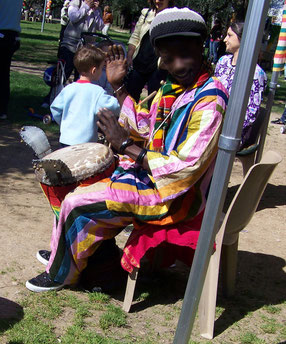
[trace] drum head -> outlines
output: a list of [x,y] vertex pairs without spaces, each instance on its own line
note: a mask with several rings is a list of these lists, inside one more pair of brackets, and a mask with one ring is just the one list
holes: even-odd
[[43,159],[34,161],[34,166],[37,180],[41,183],[52,186],[69,184],[80,181],[105,171],[114,161],[113,151],[108,147],[102,144],[96,143],[84,143],[63,148],[46,155]]

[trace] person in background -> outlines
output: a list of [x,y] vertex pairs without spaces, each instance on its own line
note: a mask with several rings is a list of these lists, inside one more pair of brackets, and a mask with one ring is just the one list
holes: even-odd
[[169,7],[173,7],[173,0],[150,0],[151,8],[145,8],[141,11],[141,15],[129,40],[128,43],[127,64],[130,71],[127,78],[127,89],[130,95],[138,102],[143,88],[147,83],[148,94],[158,90],[160,86],[160,82],[166,78],[167,72],[158,68],[158,58],[150,42],[149,35],[149,28],[155,16],[163,10]]
[[62,147],[69,145],[79,144],[89,142],[97,142],[98,137],[97,118],[97,112],[103,107],[108,109],[119,115],[120,106],[116,98],[107,94],[102,87],[92,84],[100,78],[105,61],[105,53],[94,46],[89,44],[79,49],[75,54],[74,59],[74,63],[80,74],[80,78],[75,82],[65,87],[54,100],[50,107],[53,118],[60,126],[60,143]]
[[[73,58],[76,51],[81,38],[81,32],[96,32],[97,29],[101,31],[104,25],[100,12],[99,7],[99,1],[95,0],[71,0],[68,10],[69,22],[64,32],[64,35],[60,46],[59,53],[59,59],[63,59],[65,62],[65,76],[67,80],[71,74],[74,67],[73,62]],[[75,72],[75,81],[78,77],[78,72]]]
[[[227,34],[224,40],[226,47],[226,52],[230,54],[221,57],[217,63],[214,74],[222,83],[230,94],[237,61],[239,52],[244,23],[240,22],[233,22],[228,29]],[[256,65],[254,77],[251,89],[250,96],[243,125],[240,148],[240,150],[254,143],[252,142],[255,138],[257,133],[252,132],[253,127],[259,113],[259,109],[261,104],[264,90],[267,84],[267,78],[266,74],[259,65]]]
[[[68,80],[74,69],[73,58],[78,46],[80,42],[82,32],[96,32],[97,29],[101,31],[104,25],[99,8],[99,1],[95,0],[72,0],[68,8],[68,12],[69,22],[65,30],[58,52],[58,58],[64,61],[64,71],[65,75],[64,82]],[[50,106],[51,89],[49,93],[44,99],[42,107],[46,108]],[[74,75],[74,82],[80,77],[76,69],[75,68]]]
[[[272,124],[286,125],[286,106],[285,104],[285,108],[281,117],[271,121]],[[284,73],[283,71],[284,77],[285,82],[286,80],[286,63],[284,66]]]
[[0,120],[6,120],[8,117],[8,107],[10,95],[10,71],[11,61],[14,53],[20,47],[20,43],[19,34],[21,30],[20,26],[21,14],[22,7],[23,3],[22,0],[14,0],[12,4],[10,0],[1,0],[0,3],[0,72]]
[[211,30],[210,35],[210,43],[209,41],[210,52],[209,56],[211,60],[212,63],[216,64],[218,60],[218,51],[219,47],[222,37],[222,26],[220,20],[216,19],[214,22],[214,25]]
[[59,42],[61,42],[63,38],[64,32],[68,24],[69,20],[68,13],[68,9],[70,2],[70,0],[66,0],[61,10],[61,29],[60,33]]
[[113,22],[113,17],[111,9],[109,6],[105,6],[104,8],[103,17],[104,26],[102,30],[102,34],[107,35],[108,35],[108,31],[110,27],[110,26]]
[[285,108],[281,117],[271,121],[272,124],[275,124],[286,125],[286,105]]

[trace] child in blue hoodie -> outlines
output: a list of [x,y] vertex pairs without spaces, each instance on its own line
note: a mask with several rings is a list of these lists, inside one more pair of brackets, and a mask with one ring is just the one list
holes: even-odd
[[97,142],[98,138],[97,116],[98,110],[104,107],[119,115],[120,106],[116,98],[110,95],[100,86],[93,84],[100,78],[105,61],[105,53],[92,45],[85,45],[76,52],[74,58],[74,64],[81,77],[75,82],[65,87],[54,100],[50,107],[53,118],[60,126],[60,143],[62,147],[69,145],[91,142]]

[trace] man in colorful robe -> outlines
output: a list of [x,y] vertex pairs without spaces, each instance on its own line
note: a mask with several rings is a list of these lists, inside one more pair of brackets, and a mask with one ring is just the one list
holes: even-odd
[[[25,287],[36,292],[61,289],[64,285],[76,284],[90,256],[94,253],[103,241],[113,238],[129,224],[136,223],[135,230],[140,230],[141,226],[147,224],[165,227],[173,224],[188,223],[189,227],[199,228],[213,171],[219,138],[227,101],[227,94],[221,83],[215,78],[210,77],[210,70],[203,58],[203,43],[207,32],[205,22],[199,14],[188,9],[169,8],[159,13],[152,23],[150,30],[150,40],[161,59],[161,64],[169,73],[169,78],[156,95],[149,111],[140,107],[127,93],[123,81],[126,71],[126,62],[122,49],[114,46],[110,49],[106,70],[108,79],[122,107],[119,122],[110,111],[103,109],[98,114],[98,124],[112,146],[120,155],[118,165],[111,177],[84,188],[78,188],[66,197],[61,206],[59,218],[53,229],[51,244],[51,251],[45,272],[27,282]],[[135,143],[139,140],[144,140],[146,149]]]

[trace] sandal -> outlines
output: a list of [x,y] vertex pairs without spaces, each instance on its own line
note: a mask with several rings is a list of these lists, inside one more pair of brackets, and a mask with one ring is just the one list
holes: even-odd
[[284,125],[285,124],[279,117],[278,119],[272,120],[271,123],[275,124],[279,124]]

